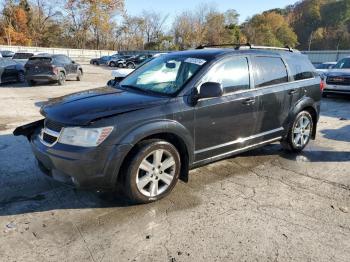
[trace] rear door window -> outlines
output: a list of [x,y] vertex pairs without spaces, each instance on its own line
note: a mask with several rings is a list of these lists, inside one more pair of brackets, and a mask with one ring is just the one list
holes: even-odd
[[288,76],[287,69],[282,59],[278,57],[267,57],[254,57],[254,73],[255,87],[258,88],[285,83],[288,82]]
[[250,87],[249,67],[247,57],[232,57],[216,64],[213,68],[212,67],[203,79],[201,83],[210,82],[214,82],[221,83],[223,87],[225,93],[230,93],[249,89]]

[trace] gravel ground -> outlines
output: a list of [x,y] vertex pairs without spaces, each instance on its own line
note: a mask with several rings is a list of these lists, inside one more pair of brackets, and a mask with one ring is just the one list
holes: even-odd
[[103,86],[110,77],[110,69],[85,65],[86,76],[82,82],[68,81],[66,86],[48,85],[29,87],[18,85],[5,85],[0,88],[0,261],[247,261],[350,261],[350,98],[336,97],[324,99],[317,140],[312,142],[304,153],[297,155],[285,153],[277,143],[233,158],[191,171],[189,184],[180,182],[168,198],[153,204],[132,207],[120,197],[110,194],[102,194],[80,191],[49,180],[45,179],[36,166],[29,145],[24,138],[11,136],[14,127],[40,118],[39,109],[42,102],[50,98],[81,90]]

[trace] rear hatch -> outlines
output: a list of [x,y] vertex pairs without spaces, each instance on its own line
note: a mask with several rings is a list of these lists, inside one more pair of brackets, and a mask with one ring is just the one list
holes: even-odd
[[53,74],[53,70],[52,59],[51,57],[31,57],[28,61],[25,66],[28,75],[29,74],[35,75],[42,74]]

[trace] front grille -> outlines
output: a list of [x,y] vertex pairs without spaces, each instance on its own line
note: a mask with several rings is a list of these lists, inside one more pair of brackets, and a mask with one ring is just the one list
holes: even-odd
[[327,77],[327,84],[340,85],[350,85],[350,77],[334,76],[329,76],[331,77]]
[[44,132],[43,134],[43,138],[42,138],[44,142],[45,142],[50,145],[54,144],[57,140],[58,138],[54,136],[52,136]]
[[57,143],[60,135],[60,133],[63,127],[63,125],[59,123],[46,119],[45,122],[44,127],[41,132],[40,136],[42,143],[43,143],[48,146],[52,146]]
[[63,127],[63,125],[59,123],[46,119],[45,122],[45,126],[46,128],[56,132],[60,132]]

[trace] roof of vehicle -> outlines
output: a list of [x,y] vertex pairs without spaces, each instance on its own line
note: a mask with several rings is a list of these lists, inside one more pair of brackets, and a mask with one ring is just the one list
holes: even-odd
[[42,52],[38,52],[24,51],[17,51],[19,52],[15,52],[15,54],[31,54],[35,55],[42,54]]
[[167,55],[182,55],[198,57],[205,59],[212,59],[229,54],[244,54],[249,55],[247,54],[260,55],[279,55],[287,57],[290,56],[306,56],[298,52],[292,52],[281,50],[275,49],[277,50],[271,49],[245,49],[225,48],[207,48],[203,49],[199,49],[184,51],[170,53]]

